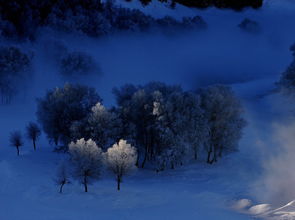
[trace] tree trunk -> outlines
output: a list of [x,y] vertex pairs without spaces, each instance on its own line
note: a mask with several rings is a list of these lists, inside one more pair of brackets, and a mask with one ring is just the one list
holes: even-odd
[[33,142],[34,151],[36,151],[36,141],[34,139]]
[[214,153],[213,162],[217,162],[217,153],[215,149]]
[[117,177],[117,190],[120,191],[120,187],[121,179],[120,177]]
[[147,158],[147,153],[148,155],[147,149],[146,147],[143,163],[142,161],[142,166],[140,167],[144,168]]
[[60,187],[59,193],[62,193],[63,192],[63,188],[64,184],[63,182]]
[[223,148],[221,147],[218,155],[221,159],[222,156]]
[[145,152],[144,159],[142,163],[142,166],[140,167],[144,168],[148,155],[148,149],[147,136],[145,131],[143,135],[144,136],[144,140]]
[[138,156],[136,162],[135,166],[138,168],[139,166],[139,158]]
[[85,192],[88,192],[87,179],[86,178],[88,177],[84,176],[84,178],[83,183]]
[[58,146],[58,138],[56,136],[54,139],[55,146]]
[[196,148],[194,151],[194,159],[197,160],[198,158],[198,153]]
[[17,151],[17,155],[19,156],[20,154],[19,147],[18,146],[16,147]]
[[174,164],[175,163],[171,162],[171,169],[172,169],[176,168],[174,166]]
[[212,161],[210,160],[212,152],[212,150],[211,148],[208,152],[207,161],[207,163],[212,164]]

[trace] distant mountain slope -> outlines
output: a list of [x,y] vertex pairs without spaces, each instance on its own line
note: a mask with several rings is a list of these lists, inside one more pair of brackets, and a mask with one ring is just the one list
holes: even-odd
[[[230,8],[236,10],[240,10],[246,7],[259,8],[263,5],[263,0],[170,0],[172,1],[166,0],[157,0],[163,3],[168,3],[172,8],[175,7],[175,3],[189,7],[201,8],[205,8],[213,6],[219,8]],[[153,0],[139,0],[143,5],[148,5]],[[130,0],[126,0],[128,1],[132,1],[132,0]],[[133,0],[134,2],[138,0]]]

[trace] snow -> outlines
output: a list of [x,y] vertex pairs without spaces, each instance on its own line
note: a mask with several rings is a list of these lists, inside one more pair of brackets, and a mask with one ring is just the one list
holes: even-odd
[[[179,83],[187,89],[212,83],[211,79],[231,84],[246,108],[245,113],[249,124],[241,141],[240,152],[230,155],[212,166],[200,162],[159,173],[149,170],[139,170],[125,179],[121,186],[121,191],[117,192],[115,179],[107,173],[103,173],[101,180],[90,186],[88,194],[83,192],[83,187],[75,182],[64,187],[64,194],[58,194],[58,188],[53,182],[58,165],[65,155],[52,152],[52,148],[43,134],[35,152],[31,143],[27,141],[20,151],[21,156],[17,158],[15,149],[7,144],[9,132],[15,129],[23,130],[28,122],[35,119],[35,98],[43,96],[47,89],[63,84],[65,80],[54,74],[55,68],[47,61],[48,57],[42,45],[48,43],[48,38],[43,36],[35,45],[22,45],[35,51],[34,67],[37,72],[28,92],[20,95],[16,102],[8,106],[0,106],[0,220],[35,219],[45,220],[106,219],[178,219],[239,220],[257,218],[278,220],[283,219],[295,219],[295,206],[293,198],[283,204],[275,204],[274,199],[266,199],[267,188],[260,185],[257,190],[257,181],[264,177],[264,162],[265,148],[259,146],[266,140],[270,139],[273,122],[285,123],[288,103],[282,101],[275,95],[269,95],[274,89],[274,83],[278,78],[281,71],[287,66],[291,59],[288,48],[294,39],[292,16],[294,5],[292,0],[267,0],[265,8],[258,11],[246,10],[241,13],[224,10],[211,9],[202,11],[177,6],[175,12],[156,1],[141,10],[158,17],[169,14],[179,18],[183,15],[202,15],[212,28],[208,30],[209,34],[172,37],[143,35],[111,37],[100,41],[78,37],[66,36],[64,43],[72,49],[78,49],[91,53],[101,66],[103,71],[103,76],[95,76],[91,79],[79,79],[79,81],[95,87],[108,106],[114,103],[111,93],[111,88],[127,83],[145,83],[151,80],[160,80],[171,84]],[[264,29],[263,34],[256,37],[251,36],[245,37],[234,28],[246,15],[258,20]],[[280,169],[276,172],[288,181],[286,173]],[[142,7],[134,3],[123,3],[131,7]],[[245,60],[237,58],[242,52]],[[64,36],[55,35],[54,40]],[[279,160],[285,166],[284,160]],[[287,23],[286,18],[292,20]],[[215,23],[220,20],[219,26]],[[236,37],[242,40],[235,41]]]

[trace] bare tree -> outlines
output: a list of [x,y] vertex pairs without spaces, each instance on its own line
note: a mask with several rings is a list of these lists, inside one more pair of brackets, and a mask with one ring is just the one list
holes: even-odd
[[127,174],[133,169],[135,168],[135,166],[137,159],[137,154],[136,149],[129,144],[124,140],[120,140],[118,144],[114,144],[113,147],[109,148],[106,154],[106,163],[109,169],[115,174],[117,182],[117,189],[120,190],[120,185],[122,181],[123,176]]
[[10,142],[11,146],[16,147],[17,151],[17,152],[18,157],[20,152],[19,149],[22,145],[23,147],[23,141],[22,136],[20,131],[15,131],[11,133],[10,136]]
[[66,163],[61,163],[58,168],[57,172],[56,177],[54,180],[55,182],[59,187],[59,193],[62,193],[63,191],[64,184],[65,185],[70,183],[70,182],[67,168],[65,164]]
[[34,150],[36,150],[36,142],[40,136],[41,135],[41,131],[39,127],[36,123],[32,122],[30,122],[26,128],[26,135],[28,139],[32,140],[33,144]]

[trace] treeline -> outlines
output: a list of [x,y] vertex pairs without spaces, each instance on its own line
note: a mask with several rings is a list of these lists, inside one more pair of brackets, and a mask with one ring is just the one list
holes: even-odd
[[68,143],[82,139],[93,140],[102,151],[106,151],[115,143],[122,139],[127,140],[139,153],[135,164],[139,167],[144,167],[148,164],[159,171],[184,164],[191,160],[205,157],[207,162],[212,164],[225,154],[236,151],[246,122],[242,117],[242,107],[230,87],[219,85],[211,86],[194,92],[182,90],[181,86],[172,86],[157,82],[153,82],[142,86],[128,85],[113,90],[118,104],[110,108],[103,107],[102,100],[95,90],[86,86],[66,84],[63,88],[58,88],[48,91],[45,97],[39,99],[37,117],[49,140],[55,145],[57,150],[68,151]]
[[[189,7],[203,8],[207,8],[213,6],[219,8],[230,8],[236,10],[240,10],[246,7],[258,8],[262,7],[263,3],[263,0],[171,0],[169,2],[172,8],[175,7],[176,3]],[[147,5],[153,0],[140,0],[143,5]],[[167,3],[169,1],[167,0],[160,0],[158,1]]]
[[[29,83],[29,79],[33,76],[34,70],[32,66],[34,53],[15,46],[0,46],[0,104],[10,104],[13,100],[20,92],[25,93],[26,87]],[[77,78],[92,74],[100,74],[101,70],[99,65],[92,56],[87,53],[80,51],[72,51],[70,50],[62,44],[55,42],[48,42],[46,46],[47,54],[48,58],[53,61],[53,64],[57,67],[59,75],[67,80],[71,78]]]
[[160,19],[156,19],[143,13],[139,10],[123,8],[116,6],[110,0],[103,3],[99,0],[45,0],[41,1],[35,0],[0,0],[0,36],[12,39],[35,39],[38,30],[42,27],[50,27],[58,31],[71,32],[80,32],[92,37],[97,37],[122,31],[147,31],[153,29],[165,30],[171,27],[182,30],[195,28],[200,29],[206,28],[206,24],[201,17],[197,16],[192,18],[185,18],[180,22],[171,17],[167,17]]

